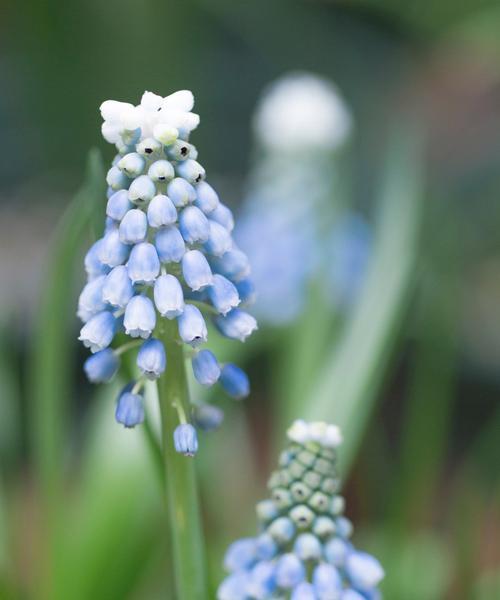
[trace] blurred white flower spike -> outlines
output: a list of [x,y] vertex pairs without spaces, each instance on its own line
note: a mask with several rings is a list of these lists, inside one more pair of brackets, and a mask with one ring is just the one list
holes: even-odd
[[311,73],[296,73],[283,76],[266,88],[256,108],[254,119],[255,162],[235,234],[238,244],[247,255],[252,266],[252,278],[258,291],[254,310],[260,321],[275,326],[288,325],[304,311],[309,300],[308,293],[313,282],[328,304],[346,313],[353,304],[363,281],[371,250],[371,229],[362,216],[350,211],[339,195],[339,158],[354,127],[352,113],[333,82]]
[[353,127],[352,115],[335,85],[331,82],[319,76],[307,73],[298,73],[288,75],[271,84],[264,93],[254,119],[254,127],[255,135],[262,145],[272,150],[295,151],[301,147],[306,150],[310,147],[334,150],[345,142]]

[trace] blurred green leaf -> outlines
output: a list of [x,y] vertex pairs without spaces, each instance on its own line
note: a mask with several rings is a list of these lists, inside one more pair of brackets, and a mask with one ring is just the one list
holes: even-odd
[[474,441],[471,448],[464,461],[464,465],[463,470],[464,474],[472,471],[476,471],[476,476],[481,475],[488,488],[494,488],[499,486],[500,482],[500,474],[498,468],[498,459],[500,444],[500,407],[499,405],[490,417]]
[[281,363],[278,370],[277,393],[279,402],[276,417],[278,434],[281,434],[300,413],[303,402],[312,383],[316,381],[322,366],[322,357],[337,341],[336,335],[339,324],[338,317],[334,309],[326,303],[322,291],[315,287],[311,292],[307,308],[294,325],[285,331],[285,339],[280,341],[280,347],[277,354]]
[[8,547],[8,539],[9,535],[8,528],[8,517],[5,496],[5,484],[2,476],[0,474],[0,597],[4,597],[1,595],[2,589],[2,581],[9,571],[10,567],[10,559]]
[[473,592],[473,596],[471,600],[491,600],[495,598],[500,598],[500,570],[497,569],[484,573],[480,578]]
[[[65,522],[58,549],[53,598],[83,600],[96,597],[117,600],[130,597],[139,584],[155,553],[163,549],[164,528],[160,526],[163,510],[156,472],[145,438],[136,430],[127,430],[117,425],[113,417],[116,396],[120,386],[118,382],[113,386],[100,388],[95,404],[87,424],[82,464],[77,486],[72,490],[69,505],[64,513]],[[168,577],[165,586],[168,590]]]
[[31,415],[31,447],[41,486],[47,498],[55,497],[61,476],[64,453],[64,439],[67,433],[67,414],[71,396],[71,383],[73,350],[76,346],[72,337],[75,322],[76,298],[73,294],[75,265],[80,253],[83,240],[87,238],[90,226],[97,217],[103,217],[98,203],[104,206],[105,194],[105,176],[100,153],[93,149],[89,155],[84,183],[67,209],[57,228],[51,251],[47,258],[47,265],[33,339],[30,365],[31,373],[30,407]]
[[21,380],[20,367],[19,362],[15,360],[15,354],[12,350],[12,341],[8,339],[6,335],[0,335],[0,397],[2,400],[0,403],[0,463],[2,472],[6,472],[10,460],[19,448],[20,443],[21,425],[20,419],[21,401],[20,384]]
[[[215,597],[217,587],[223,577],[223,556],[228,545],[238,537],[245,537],[254,527],[255,504],[264,494],[263,486],[258,476],[256,451],[252,444],[248,419],[244,416],[241,405],[234,406],[234,402],[225,411],[225,423],[215,434],[199,432],[201,449],[196,464],[207,523],[209,544],[209,582],[211,586],[210,598]],[[225,457],[224,468],[220,468],[221,457]]]
[[386,574],[381,587],[382,593],[387,600],[441,600],[446,597],[446,593],[451,579],[451,561],[449,549],[440,537],[432,532],[425,531],[406,537],[391,536],[384,532],[380,532],[376,535],[371,537],[367,549],[376,548],[377,557],[384,567]]
[[395,473],[390,512],[394,524],[406,529],[411,523],[419,524],[432,508],[432,504],[443,465],[453,412],[453,404],[455,397],[457,348],[456,324],[457,320],[454,300],[457,295],[453,261],[443,261],[434,255],[432,259],[434,271],[428,264],[427,273],[422,290],[420,317],[417,321],[418,337],[415,352],[413,377],[410,383],[409,398],[405,408],[405,413],[401,436],[400,460]]
[[105,176],[100,153],[93,149],[89,154],[85,181],[63,216],[56,231],[51,251],[47,258],[47,264],[31,348],[29,404],[30,412],[30,434],[31,448],[40,498],[43,546],[38,566],[38,574],[42,579],[36,582],[38,598],[54,598],[53,582],[56,566],[54,562],[64,522],[64,504],[62,496],[62,485],[65,462],[66,443],[70,426],[68,416],[72,393],[72,362],[76,346],[74,335],[76,296],[74,291],[75,273],[80,273],[80,264],[76,267],[83,241],[87,238],[90,226],[101,219],[105,200]]
[[379,16],[402,26],[409,27],[420,33],[433,34],[439,33],[453,25],[458,21],[472,16],[479,11],[496,5],[495,0],[462,0],[458,2],[454,0],[439,0],[439,2],[431,2],[426,4],[423,10],[421,3],[403,3],[398,0],[385,0],[377,2],[366,0],[336,0],[334,4],[351,9],[356,9]]
[[304,399],[303,416],[310,420],[320,419],[334,422],[342,428],[345,440],[341,455],[341,467],[344,472],[348,469],[359,445],[379,391],[396,342],[401,332],[415,278],[422,207],[422,182],[420,146],[413,130],[406,129],[392,144],[390,148],[379,210],[374,252],[365,282],[338,344],[326,356],[314,387]]

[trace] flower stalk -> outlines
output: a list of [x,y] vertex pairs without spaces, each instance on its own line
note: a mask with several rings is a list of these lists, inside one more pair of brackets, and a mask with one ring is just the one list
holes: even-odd
[[[146,422],[144,387],[146,380],[156,380],[161,413],[163,450],[160,460],[168,505],[177,600],[204,600],[207,594],[203,539],[193,458],[198,449],[197,427],[208,432],[222,423],[223,413],[218,407],[203,406],[192,412],[186,380],[185,359],[189,359],[196,380],[205,387],[219,383],[229,396],[239,399],[248,396],[250,390],[247,375],[233,363],[220,365],[213,353],[200,347],[208,341],[207,318],[226,337],[243,341],[258,327],[255,319],[242,308],[250,299],[238,292],[252,287],[248,259],[232,239],[234,220],[230,209],[221,202],[215,190],[207,183],[205,169],[197,161],[198,151],[187,139],[199,123],[199,116],[192,112],[194,99],[191,91],[183,90],[164,97],[145,91],[139,105],[107,100],[101,106],[103,137],[116,147],[117,153],[105,179],[108,185],[104,234],[90,248],[84,259],[87,281],[78,300],[78,316],[83,323],[79,338],[91,353],[83,365],[87,376],[92,383],[109,383],[119,371],[123,353],[138,346],[135,360],[139,375],[119,392],[114,419],[128,429]],[[122,346],[121,332],[133,339]],[[190,354],[183,354],[187,344]]]
[[189,414],[189,400],[183,346],[180,341],[174,321],[163,321],[158,333],[164,344],[169,358],[169,368],[157,382],[161,417],[166,494],[174,564],[176,596],[179,600],[207,599],[207,592],[205,561],[205,554],[194,461],[176,452],[172,439],[178,423],[178,411]]

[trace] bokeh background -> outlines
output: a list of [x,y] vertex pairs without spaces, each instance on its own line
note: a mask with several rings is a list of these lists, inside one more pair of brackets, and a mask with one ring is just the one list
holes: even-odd
[[[219,351],[239,360],[250,372],[253,393],[243,405],[218,400],[227,412],[223,429],[202,439],[198,465],[213,587],[220,580],[222,551],[231,539],[254,532],[254,501],[266,496],[265,484],[290,419],[301,416],[326,418],[343,426],[346,442],[342,467],[348,516],[355,522],[357,543],[379,556],[387,571],[383,596],[390,600],[491,599],[500,597],[500,414],[498,400],[500,389],[500,5],[492,0],[422,3],[317,0],[303,2],[202,0],[185,2],[68,0],[4,2],[0,30],[0,333],[0,598],[169,598],[169,557],[155,457],[142,430],[123,431],[113,422],[114,388],[92,389],[80,371],[85,354],[77,342],[76,298],[83,280],[82,251],[94,238],[104,211],[105,191],[98,155],[90,155],[90,174],[84,175],[90,148],[97,146],[108,164],[113,152],[100,138],[99,104],[108,97],[137,103],[145,88],[163,95],[186,87],[194,92],[201,125],[192,138],[213,184],[239,217],[251,250],[250,208],[263,194],[276,199],[280,215],[297,206],[301,216],[290,228],[271,231],[253,223],[255,243],[273,265],[274,296],[255,310],[297,305],[289,319],[262,318],[259,332],[242,349],[222,342]],[[265,89],[275,80],[296,72],[311,73],[335,84],[352,119],[351,133],[340,147],[265,150],[252,123]],[[340,243],[319,243],[312,223],[351,224]],[[273,253],[277,238],[283,254]],[[352,287],[339,297],[342,284]]]

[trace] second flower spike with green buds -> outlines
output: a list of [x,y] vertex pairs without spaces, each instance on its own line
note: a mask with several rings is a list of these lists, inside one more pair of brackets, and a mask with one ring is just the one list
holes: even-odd
[[381,598],[378,586],[385,573],[374,556],[357,550],[351,542],[352,524],[344,515],[344,499],[339,494],[340,482],[336,472],[336,449],[341,442],[340,430],[335,426],[320,422],[312,423],[297,420],[288,432],[289,444],[280,457],[279,466],[269,480],[270,498],[259,503],[256,507],[260,533],[255,537],[241,539],[230,545],[225,557],[225,567],[229,574],[219,587],[217,600],[377,600]]
[[[200,347],[207,342],[207,318],[226,337],[243,341],[257,328],[256,320],[241,307],[249,300],[248,294],[241,298],[238,289],[251,289],[248,260],[232,239],[234,223],[230,209],[222,203],[214,189],[207,183],[205,170],[197,160],[197,150],[189,141],[189,136],[199,123],[199,117],[192,112],[194,101],[192,92],[185,90],[163,97],[146,91],[138,105],[109,100],[101,104],[102,132],[105,139],[116,146],[117,154],[107,175],[108,195],[104,235],[92,245],[85,258],[87,282],[79,298],[78,315],[84,323],[79,338],[92,353],[83,367],[90,381],[97,383],[110,381],[119,370],[121,353],[130,350],[137,351],[138,381],[131,384],[118,397],[116,420],[129,428],[144,421],[143,393],[144,381],[158,379],[169,371],[169,349],[164,346],[162,332],[168,328],[173,342],[190,345],[194,378],[205,387],[219,383],[229,395],[239,399],[249,393],[248,379],[241,369],[231,364],[219,364],[214,354]],[[175,449],[186,455],[193,455],[198,447],[194,425],[201,423],[204,429],[212,428],[222,421],[220,409],[211,410],[198,407],[191,414],[185,406],[175,438]],[[136,340],[117,347],[115,339],[120,332]],[[165,324],[177,321],[174,331]]]

